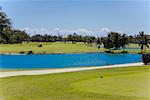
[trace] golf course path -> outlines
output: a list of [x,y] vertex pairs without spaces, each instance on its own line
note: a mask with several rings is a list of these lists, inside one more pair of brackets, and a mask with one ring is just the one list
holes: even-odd
[[10,71],[12,70],[8,71],[1,71],[0,74],[0,78],[8,77],[12,76],[27,75],[36,75],[49,74],[58,73],[71,72],[78,71],[87,70],[100,69],[107,68],[122,67],[127,67],[136,66],[140,66],[145,65],[141,62],[137,63],[133,63],[123,64],[112,65],[106,66],[89,67],[85,67],[71,68],[67,68],[53,69],[43,69],[29,70],[24,70],[20,71],[22,70],[18,71],[20,70],[15,71],[17,70],[12,71],[14,70]]

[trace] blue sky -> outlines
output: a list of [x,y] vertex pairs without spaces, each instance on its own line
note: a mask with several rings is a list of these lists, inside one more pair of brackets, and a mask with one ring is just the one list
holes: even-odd
[[2,6],[3,11],[5,11],[10,19],[12,19],[13,24],[13,28],[26,29],[28,33],[32,34],[37,33],[43,34],[47,32],[47,33],[51,33],[55,34],[59,31],[65,34],[73,32],[78,32],[82,34],[86,33],[91,34],[101,34],[103,30],[104,31],[113,31],[124,32],[128,34],[135,34],[142,30],[146,33],[150,33],[150,28],[149,30],[150,24],[150,19],[149,21],[150,15],[150,1],[146,0],[108,0],[103,1],[101,0],[47,0],[4,0],[0,1],[0,6]]

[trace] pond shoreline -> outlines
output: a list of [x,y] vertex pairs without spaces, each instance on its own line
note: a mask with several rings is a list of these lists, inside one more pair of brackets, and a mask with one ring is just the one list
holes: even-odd
[[83,54],[81,53],[85,54],[96,53],[106,53],[101,51],[99,52],[77,52],[63,53],[34,53],[30,54],[26,53],[0,53],[0,55],[39,55],[52,54]]
[[134,54],[142,54],[138,52],[128,52],[124,53],[122,52],[118,52],[108,53],[104,51],[100,51],[98,52],[75,52],[61,53],[34,53],[30,54],[26,53],[0,53],[0,55],[39,55],[52,54],[83,54],[81,53],[85,54],[96,53],[101,53],[114,54],[129,54],[127,53]]
[[[3,72],[16,71],[23,71],[36,70],[44,70],[55,69],[59,69],[72,68],[81,68],[92,67],[94,66],[80,66],[76,67],[71,67],[57,68],[15,68],[11,69],[7,68],[3,69],[0,68],[0,73]],[[109,66],[118,65],[122,65],[120,64],[112,64],[108,65],[102,65],[96,66],[94,67],[98,67],[101,66],[99,67],[104,66]],[[135,63],[143,63],[139,61],[140,62],[132,62]],[[130,64],[128,63],[123,63],[126,64]]]
[[104,66],[91,67],[87,67],[73,68],[62,68],[54,69],[56,68],[52,69],[40,69],[32,70],[34,69],[29,70],[25,70],[19,71],[21,70],[9,71],[0,71],[0,78],[2,78],[14,76],[29,75],[36,75],[51,74],[59,73],[74,72],[79,71],[90,70],[99,69],[112,68],[125,67],[129,67],[140,66],[145,65],[141,62],[137,62],[139,63],[131,63],[123,64],[119,64]]

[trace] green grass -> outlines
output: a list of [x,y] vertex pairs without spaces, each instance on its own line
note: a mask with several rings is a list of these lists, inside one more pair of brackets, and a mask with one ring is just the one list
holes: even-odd
[[[40,43],[36,42],[28,42],[30,43],[16,44],[0,44],[0,54],[9,53],[18,53],[23,52],[27,53],[29,51],[34,51],[32,52],[36,54],[40,54],[57,53],[74,53],[91,52],[103,52],[107,49],[102,48],[100,49],[96,48],[96,46],[94,43],[92,47],[88,46],[81,42],[74,44],[70,43],[66,43],[66,44],[63,42],[43,42],[43,47],[39,48],[38,45]],[[138,53],[142,51],[140,50],[136,50],[137,49],[133,50],[125,50],[131,53]],[[138,44],[130,44],[129,47],[135,48],[139,47]],[[121,50],[115,50],[113,51],[117,53],[123,51]],[[148,49],[145,51],[150,53],[150,49]]]
[[25,43],[23,44],[0,44],[0,53],[16,53],[23,52],[27,53],[28,51],[32,51],[37,54],[38,53],[73,53],[88,52],[100,52],[105,50],[103,49],[99,49],[94,46],[92,47],[90,47],[81,42],[76,44],[68,43],[65,44],[64,42],[49,42],[45,43],[47,42],[42,43],[43,45],[43,47],[39,48],[38,46],[38,42],[30,42],[26,44]]
[[[96,70],[84,71],[66,73],[54,74],[47,75],[25,76],[18,76],[14,77],[2,78],[0,80],[0,100],[150,100],[150,82],[149,78],[150,72],[150,66],[142,66],[138,67],[118,68]],[[103,76],[103,78],[99,77]]]
[[131,43],[127,46],[133,48],[140,48],[139,45],[140,44],[135,44]]

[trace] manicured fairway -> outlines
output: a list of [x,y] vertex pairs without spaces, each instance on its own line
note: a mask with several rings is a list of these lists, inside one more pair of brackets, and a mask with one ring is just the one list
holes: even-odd
[[150,75],[150,66],[142,66],[138,67],[118,68],[107,69],[104,69],[87,71],[83,71],[66,73],[56,74],[47,75],[25,76],[12,77],[4,78],[0,79],[0,100],[149,100],[150,98],[150,79],[149,81]]
[[[103,52],[107,49],[102,48],[98,49],[94,43],[92,47],[91,46],[87,46],[87,45],[81,42],[75,43],[77,44],[67,43],[66,44],[63,42],[43,42],[43,47],[39,48],[38,45],[40,43],[36,42],[28,42],[30,43],[14,44],[0,44],[0,54],[9,53],[18,53],[22,52],[26,53],[30,51],[31,51],[36,54],[54,53],[74,53],[91,52]],[[132,50],[125,50],[132,53],[137,53],[141,52],[140,48],[139,50],[134,49]],[[130,44],[128,47],[138,48],[139,47],[138,44]],[[123,50],[114,50],[114,52],[120,52]],[[147,49],[146,52],[150,52],[150,49]]]
[[66,44],[63,42],[45,42],[41,43],[43,44],[43,47],[39,48],[38,45],[40,43],[36,42],[28,42],[30,43],[16,44],[0,44],[0,53],[16,53],[23,52],[27,53],[29,51],[34,51],[32,52],[37,54],[38,53],[73,53],[88,52],[98,52],[106,50],[104,49],[99,49],[94,46],[92,47],[88,46],[83,43],[79,42],[81,43],[71,44],[73,43],[66,43]]

